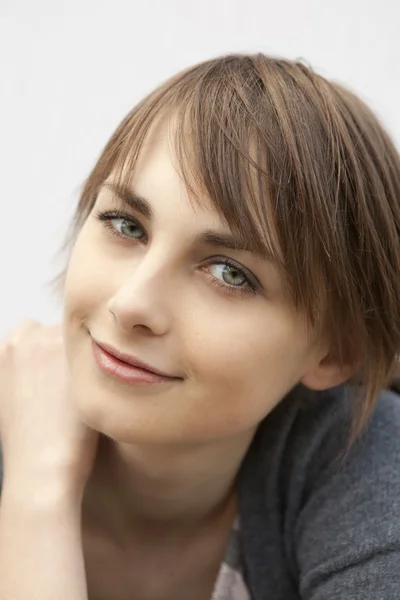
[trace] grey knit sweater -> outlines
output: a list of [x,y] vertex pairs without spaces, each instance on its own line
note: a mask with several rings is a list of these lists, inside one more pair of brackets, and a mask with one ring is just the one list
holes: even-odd
[[344,460],[352,403],[348,388],[342,386],[330,391],[314,393],[298,388],[288,396],[262,424],[243,464],[239,479],[240,505],[247,582],[254,600],[400,600],[400,397],[389,391],[382,394],[367,430]]

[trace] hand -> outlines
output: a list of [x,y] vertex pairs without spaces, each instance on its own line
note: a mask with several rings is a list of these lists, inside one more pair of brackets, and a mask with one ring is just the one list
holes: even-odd
[[32,320],[18,326],[0,345],[0,434],[5,470],[5,481],[14,474],[18,477],[18,481],[30,479],[29,484],[40,473],[57,480],[65,487],[81,496],[92,468],[96,452],[98,435],[81,421],[75,407],[64,349],[61,326],[44,326]]

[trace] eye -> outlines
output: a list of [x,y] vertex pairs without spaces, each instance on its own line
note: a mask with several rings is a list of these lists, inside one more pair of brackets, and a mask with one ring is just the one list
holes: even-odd
[[99,212],[96,216],[112,234],[116,235],[123,238],[142,240],[146,238],[146,233],[140,224],[131,216],[117,211],[111,211],[107,212]]
[[138,225],[138,224],[133,221],[127,219],[119,218],[112,218],[109,222],[111,226],[115,228],[115,230],[119,233],[124,236],[136,239],[140,239],[144,237],[144,233],[142,229]]
[[213,282],[225,291],[232,294],[246,294],[255,295],[259,287],[258,279],[230,259],[224,258],[225,259],[220,258],[211,260],[205,268],[210,274]]
[[211,265],[210,271],[212,272],[214,276],[223,280],[226,284],[234,286],[241,286],[245,285],[248,281],[246,276],[243,271],[226,263],[220,263]]

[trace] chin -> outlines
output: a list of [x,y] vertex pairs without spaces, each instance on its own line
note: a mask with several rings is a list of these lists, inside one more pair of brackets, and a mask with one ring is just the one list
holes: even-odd
[[156,410],[156,405],[166,405],[165,391],[137,386],[131,386],[98,371],[93,358],[89,334],[85,340],[79,340],[79,344],[71,344],[68,349],[69,364],[71,376],[74,399],[80,418],[87,426],[120,443],[148,443],[162,438],[162,416],[163,410]]
[[[174,408],[179,402],[179,398],[175,392],[167,392],[150,395],[145,391],[127,386],[106,378],[98,380],[86,377],[82,378],[82,374],[73,378],[73,385],[77,409],[83,422],[89,427],[119,443],[138,444],[167,444],[190,441],[185,427],[181,424],[179,418],[174,418]],[[181,438],[184,431],[185,439]]]

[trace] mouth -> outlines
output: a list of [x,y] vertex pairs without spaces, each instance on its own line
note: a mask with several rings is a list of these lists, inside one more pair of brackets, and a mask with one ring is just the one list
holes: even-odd
[[141,361],[134,356],[122,353],[105,343],[96,341],[92,337],[92,347],[95,361],[98,367],[102,372],[131,385],[144,385],[166,383],[182,380],[181,377],[172,376],[148,364]]

